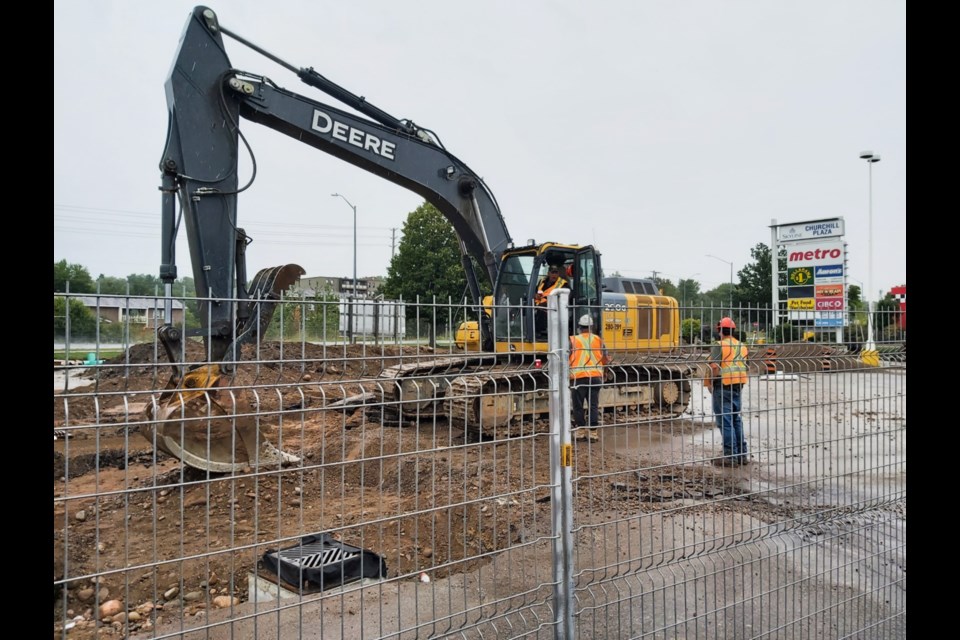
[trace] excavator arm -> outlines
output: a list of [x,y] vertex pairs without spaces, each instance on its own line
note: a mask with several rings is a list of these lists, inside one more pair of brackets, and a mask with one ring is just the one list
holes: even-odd
[[[247,285],[245,251],[251,240],[238,224],[237,195],[249,187],[256,176],[256,157],[243,136],[240,124],[246,120],[266,126],[419,194],[446,217],[458,235],[463,265],[475,306],[482,307],[481,291],[473,261],[480,265],[491,286],[496,282],[502,254],[513,245],[493,194],[473,171],[441,145],[433,134],[409,121],[397,119],[323,77],[311,68],[297,68],[222,27],[212,9],[198,5],[187,20],[165,88],[168,111],[168,134],[161,159],[162,237],[160,273],[169,307],[173,282],[177,277],[175,242],[181,221],[186,230],[202,328],[194,332],[204,338],[210,363],[187,371],[178,359],[183,347],[180,331],[168,323],[157,331],[174,371],[159,404],[148,411],[150,421],[145,434],[162,449],[193,466],[212,471],[229,471],[243,464],[235,450],[221,449],[208,436],[184,437],[184,413],[216,413],[216,391],[235,371],[242,344],[259,336],[267,328],[280,295],[305,272],[295,263],[261,270]],[[265,76],[234,69],[224,46],[225,34],[294,72],[303,81],[368,117],[361,117],[282,88]],[[270,461],[291,461],[276,449],[261,450],[259,433],[238,428],[250,462],[258,448]],[[251,154],[252,174],[241,183],[238,160],[242,152]]]
[[[169,116],[167,143],[161,160],[164,232],[161,277],[167,283],[177,278],[173,252],[176,227],[176,199],[182,206],[198,297],[210,299],[201,316],[209,320],[215,356],[222,356],[232,342],[230,297],[248,298],[243,279],[243,248],[249,240],[237,224],[237,194],[248,187],[251,180],[240,186],[238,171],[242,120],[257,122],[419,194],[436,207],[451,223],[459,238],[464,266],[475,305],[481,306],[480,288],[469,256],[482,266],[491,285],[495,282],[502,253],[512,242],[496,201],[481,179],[425,131],[408,121],[398,120],[309,69],[295,70],[300,79],[378,120],[365,119],[282,88],[267,78],[233,69],[225,50],[222,35],[227,34],[290,69],[295,68],[221,27],[212,9],[196,6],[186,25],[166,87]],[[242,319],[247,308],[237,314]]]

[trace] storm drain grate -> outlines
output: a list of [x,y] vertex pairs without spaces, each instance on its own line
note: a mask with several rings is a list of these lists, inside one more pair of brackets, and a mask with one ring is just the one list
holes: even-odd
[[291,585],[303,591],[323,590],[347,584],[365,578],[384,578],[387,574],[386,562],[374,552],[349,545],[333,539],[328,533],[307,535],[297,544],[273,551],[266,552],[263,556],[263,567]]
[[339,544],[332,546],[327,540],[313,543],[304,544],[278,551],[276,554],[284,561],[303,567],[320,567],[335,563],[339,563],[359,555],[361,550],[352,548],[348,549]]

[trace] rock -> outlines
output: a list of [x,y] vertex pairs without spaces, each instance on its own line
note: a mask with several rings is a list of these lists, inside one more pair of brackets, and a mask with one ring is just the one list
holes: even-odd
[[202,593],[197,591],[193,591],[185,594],[183,599],[186,601],[194,601],[198,600],[202,598]]
[[176,597],[179,592],[179,588],[175,586],[165,591],[163,595],[164,599],[168,601]]
[[123,604],[118,600],[109,600],[100,605],[99,610],[99,615],[100,619],[114,616],[124,610]]
[[141,620],[142,616],[136,611],[132,611],[127,614],[127,619],[131,622],[137,622]]
[[231,606],[235,606],[239,605],[239,599],[228,595],[222,595],[214,598],[213,601],[214,606],[218,608],[226,608]]
[[74,516],[76,520],[82,522],[86,520],[86,514],[85,510],[80,510]]
[[77,593],[77,597],[81,603],[89,603],[93,600],[95,592],[93,588],[86,588],[80,589]]
[[110,591],[106,586],[102,586],[99,590],[97,594],[98,599],[101,603],[105,602],[110,599]]

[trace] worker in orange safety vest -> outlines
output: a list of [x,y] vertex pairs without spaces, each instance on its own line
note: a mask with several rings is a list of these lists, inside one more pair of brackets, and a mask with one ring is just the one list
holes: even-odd
[[720,340],[712,346],[709,364],[713,376],[705,382],[705,386],[712,392],[714,412],[721,432],[723,445],[723,457],[713,460],[718,466],[732,466],[745,465],[749,463],[747,443],[744,435],[741,410],[742,406],[742,389],[748,380],[747,358],[748,348],[731,334],[737,327],[730,317],[723,317],[717,326]]
[[554,289],[569,288],[569,282],[560,276],[560,265],[553,264],[548,266],[547,275],[538,282],[537,289],[534,299],[534,303],[537,308],[535,319],[535,328],[538,338],[545,338],[547,329],[547,320],[546,311],[547,297]]
[[[603,366],[609,364],[611,360],[601,337],[591,332],[593,320],[589,314],[585,314],[578,320],[579,333],[570,337],[570,351],[569,360],[572,391],[574,426],[579,430],[577,439],[595,441],[600,439],[597,429],[599,425],[599,395],[603,379]],[[586,402],[589,424],[583,408]]]

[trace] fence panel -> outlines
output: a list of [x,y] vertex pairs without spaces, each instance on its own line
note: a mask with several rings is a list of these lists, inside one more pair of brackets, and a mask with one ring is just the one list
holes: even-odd
[[[170,388],[173,369],[151,326],[76,314],[73,296],[55,306],[54,425],[54,637],[166,638],[675,637],[905,637],[905,469],[906,385],[905,338],[885,335],[878,348],[895,354],[877,367],[864,367],[848,345],[751,341],[751,377],[744,391],[743,415],[753,463],[743,468],[716,467],[721,444],[701,375],[690,376],[689,406],[682,415],[658,416],[651,410],[666,397],[636,392],[637,407],[603,412],[598,440],[574,441],[568,490],[556,474],[562,425],[550,398],[567,385],[559,369],[521,348],[492,368],[488,355],[455,347],[456,325],[477,315],[455,304],[407,303],[407,330],[392,337],[341,334],[336,300],[284,300],[263,334],[212,368],[203,342],[186,337],[173,356],[191,366],[179,372],[188,384]],[[635,364],[635,379],[661,367],[705,360],[707,347],[698,336],[671,353]],[[196,321],[186,297],[176,325],[186,336]],[[184,465],[174,454],[180,445],[212,467]],[[604,388],[639,386],[623,373]],[[689,309],[682,314],[709,322],[713,310]],[[554,570],[566,559],[573,572],[568,584]],[[551,358],[566,357],[562,340]]]

